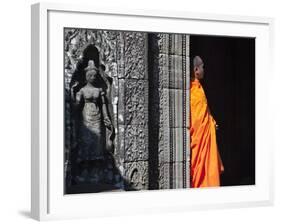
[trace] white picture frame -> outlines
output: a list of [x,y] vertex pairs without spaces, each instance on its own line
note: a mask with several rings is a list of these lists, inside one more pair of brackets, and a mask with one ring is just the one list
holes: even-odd
[[[268,96],[267,92],[270,88],[270,80],[264,77],[272,66],[269,60],[272,56],[273,44],[273,18],[267,18],[194,13],[147,10],[105,9],[89,6],[40,3],[32,5],[32,152],[31,214],[34,219],[41,220],[107,216],[174,211],[183,211],[195,209],[273,205],[273,147],[271,142],[270,127],[271,120]],[[170,32],[195,34],[235,36],[248,36],[256,38],[256,184],[252,186],[244,186],[198,189],[184,189],[155,191],[121,192],[91,194],[63,195],[63,157],[62,132],[63,114],[57,112],[62,109],[61,102],[64,93],[61,85],[63,81],[63,75],[59,76],[54,74],[63,73],[63,49],[63,39],[61,35],[64,27],[75,27],[104,29]]]

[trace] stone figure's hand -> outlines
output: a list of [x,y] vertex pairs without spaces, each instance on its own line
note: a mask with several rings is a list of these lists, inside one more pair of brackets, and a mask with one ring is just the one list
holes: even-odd
[[77,81],[74,81],[76,82],[72,85],[71,89],[72,87],[72,89],[78,86],[79,82]]
[[104,123],[107,128],[111,129],[112,124],[111,123],[110,119],[107,117],[104,118]]

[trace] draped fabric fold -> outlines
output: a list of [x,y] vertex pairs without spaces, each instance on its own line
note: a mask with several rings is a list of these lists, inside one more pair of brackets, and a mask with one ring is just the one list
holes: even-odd
[[207,187],[220,186],[220,175],[224,168],[220,156],[217,145],[216,136],[216,123],[209,110],[206,97],[203,88],[200,83],[196,78],[195,80],[191,82],[190,96],[191,120],[190,134],[191,138],[191,187],[195,188],[202,187]]

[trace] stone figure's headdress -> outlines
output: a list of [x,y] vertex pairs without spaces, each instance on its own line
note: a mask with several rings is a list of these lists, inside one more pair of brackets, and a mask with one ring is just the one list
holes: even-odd
[[98,71],[98,69],[95,65],[94,61],[93,60],[89,60],[88,63],[88,65],[85,69],[86,72],[94,70]]
[[86,74],[86,80],[88,81],[89,76],[93,73],[97,73],[98,72],[98,68],[96,67],[94,62],[93,60],[89,60],[88,62],[88,66],[85,68]]

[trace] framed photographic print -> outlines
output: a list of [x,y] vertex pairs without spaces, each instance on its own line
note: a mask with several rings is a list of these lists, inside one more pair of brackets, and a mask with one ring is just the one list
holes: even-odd
[[63,5],[44,3],[32,5],[32,200],[32,217],[39,220],[66,218],[91,217],[126,214],[172,211],[182,211],[193,209],[271,205],[273,200],[272,151],[270,144],[269,121],[270,117],[267,91],[270,87],[265,75],[269,73],[271,68],[272,31],[273,19],[261,18],[176,12],[111,9],[99,9],[87,6]]

